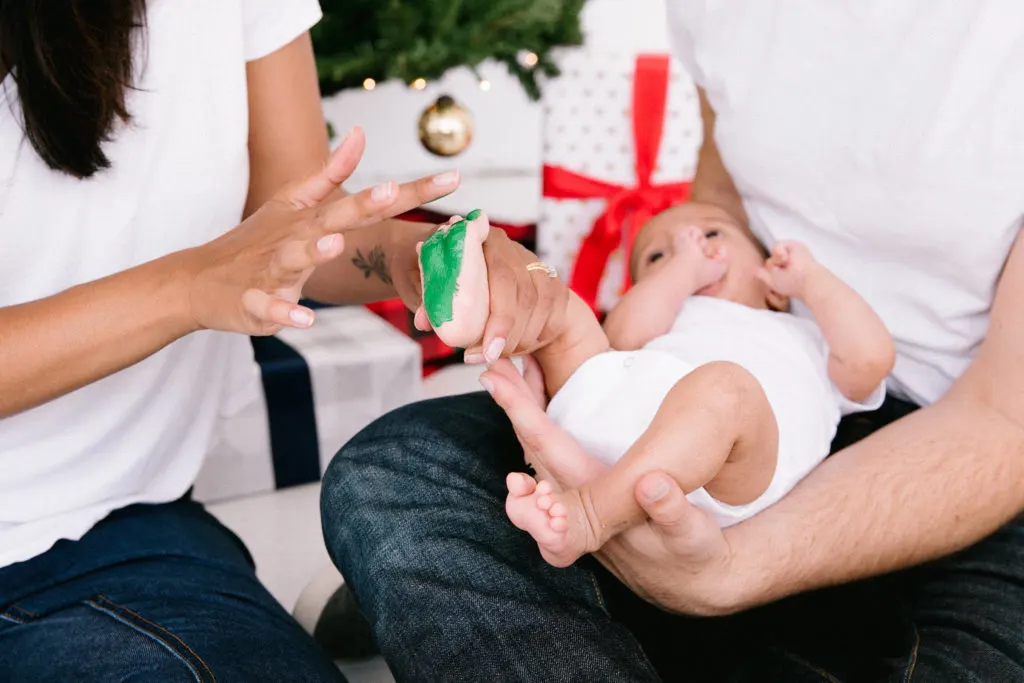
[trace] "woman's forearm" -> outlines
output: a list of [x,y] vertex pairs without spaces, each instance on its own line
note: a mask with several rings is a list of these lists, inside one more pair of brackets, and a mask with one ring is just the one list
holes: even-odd
[[978,541],[1017,515],[1024,507],[1024,427],[986,404],[966,397],[954,397],[918,411],[830,458],[776,505],[725,533],[736,553],[739,608],[767,602],[790,594],[887,572],[943,556]]
[[196,328],[192,318],[179,255],[172,255],[96,281],[77,286],[44,299],[0,309],[0,418],[13,415],[68,393],[134,364]]
[[318,268],[304,286],[304,296],[322,303],[337,304],[361,304],[395,297],[397,293],[394,285],[395,269],[415,268],[415,245],[426,239],[436,226],[392,219],[345,234],[345,250],[339,258]]

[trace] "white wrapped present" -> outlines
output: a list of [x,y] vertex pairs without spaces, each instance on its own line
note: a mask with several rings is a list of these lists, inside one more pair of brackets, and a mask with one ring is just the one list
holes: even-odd
[[624,289],[628,248],[638,228],[654,214],[688,197],[689,181],[693,177],[703,132],[695,84],[680,64],[666,55],[616,54],[584,48],[566,52],[559,61],[563,75],[544,86],[544,191],[537,240],[539,256],[556,269],[593,308],[606,311],[616,302]]
[[274,337],[254,339],[259,366],[253,363],[249,386],[231,414],[221,419],[213,443],[195,484],[194,496],[206,502],[256,493],[318,480],[339,448],[370,422],[393,409],[420,398],[422,369],[420,345],[362,306],[318,309],[316,326],[308,330],[285,329]]

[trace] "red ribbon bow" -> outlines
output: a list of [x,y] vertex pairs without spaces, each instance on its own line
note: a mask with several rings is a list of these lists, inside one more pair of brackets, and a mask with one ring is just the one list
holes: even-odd
[[545,165],[543,169],[543,196],[556,199],[608,199],[605,209],[596,219],[590,232],[582,243],[570,277],[570,287],[596,311],[598,288],[611,254],[622,246],[625,250],[624,290],[629,288],[629,267],[632,243],[639,230],[652,216],[689,197],[690,182],[683,182],[655,185],[651,181],[661,142],[668,88],[670,61],[668,55],[641,55],[636,59],[633,94],[633,128],[637,185],[631,188],[602,181],[561,167]]

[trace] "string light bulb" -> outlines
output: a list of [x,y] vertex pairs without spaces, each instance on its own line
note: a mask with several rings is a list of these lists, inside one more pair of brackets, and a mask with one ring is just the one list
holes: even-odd
[[481,79],[479,82],[479,86],[481,90],[485,92],[489,91],[491,87],[491,83],[485,79]]
[[525,66],[532,67],[536,66],[539,60],[538,55],[533,52],[527,52],[523,57],[523,61]]
[[374,90],[376,86],[376,81],[372,78],[366,78],[363,82],[363,88],[368,91]]
[[412,87],[417,90],[425,90],[427,83],[424,78],[416,78],[411,84]]

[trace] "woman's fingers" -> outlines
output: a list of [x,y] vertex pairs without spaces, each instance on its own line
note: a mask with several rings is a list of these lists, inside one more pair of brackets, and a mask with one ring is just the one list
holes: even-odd
[[490,302],[490,315],[485,326],[482,342],[482,350],[487,362],[495,362],[504,351],[516,351],[538,297],[530,273],[517,250],[518,245],[511,241],[501,229],[491,231],[484,245],[484,254],[487,265]]
[[458,171],[450,171],[436,175],[425,177],[418,180],[402,184],[399,189],[399,195],[391,209],[395,215],[401,214],[454,192],[460,184],[460,175]]
[[344,250],[344,239],[342,235],[336,233],[323,236],[315,240],[311,239],[302,241],[297,240],[284,244],[277,253],[276,260],[276,265],[281,273],[295,274],[304,272],[330,261],[342,254]]
[[321,233],[340,232],[365,227],[396,216],[454,190],[458,185],[459,177],[456,171],[399,185],[393,182],[388,182],[319,206],[317,212],[316,230]]
[[358,165],[365,148],[365,135],[359,127],[355,127],[349,132],[344,140],[331,155],[321,170],[296,183],[291,184],[281,191],[280,197],[297,208],[309,208],[317,205],[328,197],[346,181]]
[[315,313],[306,307],[295,304],[257,289],[249,289],[243,294],[242,305],[246,312],[266,326],[305,328],[311,327],[315,320]]

